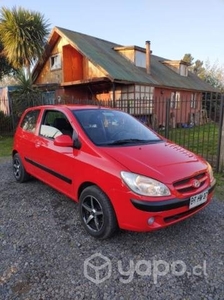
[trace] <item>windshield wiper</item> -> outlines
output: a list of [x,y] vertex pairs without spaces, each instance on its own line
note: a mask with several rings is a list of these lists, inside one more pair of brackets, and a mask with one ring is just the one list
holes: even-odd
[[134,139],[119,139],[121,140],[116,140],[113,142],[107,144],[110,145],[122,145],[126,144],[139,143],[147,143],[151,142],[150,140]]

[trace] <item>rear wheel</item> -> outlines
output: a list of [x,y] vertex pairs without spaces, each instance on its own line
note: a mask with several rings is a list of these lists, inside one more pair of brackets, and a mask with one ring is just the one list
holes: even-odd
[[22,163],[22,161],[18,153],[15,153],[13,157],[13,173],[16,180],[17,181],[21,183],[27,181],[30,177],[28,173],[26,171]]
[[82,191],[80,196],[79,207],[81,220],[87,232],[92,236],[96,238],[103,239],[109,238],[116,231],[117,227],[117,221],[115,213],[110,201],[106,195],[96,186],[91,186]]

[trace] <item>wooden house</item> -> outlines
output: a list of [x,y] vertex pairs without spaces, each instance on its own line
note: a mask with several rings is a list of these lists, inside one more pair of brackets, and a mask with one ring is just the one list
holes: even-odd
[[128,112],[140,115],[147,114],[151,116],[156,116],[158,123],[163,124],[166,111],[167,99],[169,99],[170,118],[173,119],[174,127],[176,124],[190,121],[190,117],[202,112],[202,93],[207,92],[218,92],[214,88],[203,81],[197,76],[188,70],[188,64],[182,60],[175,61],[153,55],[151,49],[151,45],[149,41],[145,41],[145,48],[134,46],[126,46],[120,45],[98,38],[59,27],[55,27],[52,31],[47,44],[42,60],[37,63],[33,71],[33,78],[35,85],[40,86],[43,91],[43,97],[48,103],[61,102],[68,102],[74,99],[84,100],[88,99],[104,101],[109,101],[116,107],[128,108]]

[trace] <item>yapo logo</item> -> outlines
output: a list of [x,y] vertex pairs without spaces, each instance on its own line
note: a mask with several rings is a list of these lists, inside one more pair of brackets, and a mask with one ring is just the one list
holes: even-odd
[[109,278],[111,277],[112,269],[111,263],[110,259],[100,253],[96,253],[87,258],[84,262],[84,276],[88,279],[94,283],[98,284],[103,282]]
[[[208,276],[206,266],[206,261],[204,260],[202,265],[198,265],[194,266],[189,269],[183,260],[176,260],[167,262],[167,261],[160,259],[157,260],[153,258],[152,260],[146,260],[144,259],[135,261],[131,258],[128,263],[124,265],[124,263],[122,260],[118,260],[116,264],[113,267],[113,272],[116,272],[120,274],[120,278],[119,279],[121,283],[126,284],[133,281],[136,273],[140,276],[148,276],[156,285],[160,277],[170,274],[173,276],[182,276],[186,273],[187,277],[194,276]],[[84,262],[84,276],[95,284],[99,284],[110,278],[112,274],[112,263],[110,259],[100,253],[96,253],[88,257]]]

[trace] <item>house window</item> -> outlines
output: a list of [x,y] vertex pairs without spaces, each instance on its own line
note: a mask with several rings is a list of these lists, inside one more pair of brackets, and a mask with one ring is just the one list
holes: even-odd
[[180,93],[178,92],[172,92],[171,95],[171,102],[170,107],[173,109],[179,109],[180,107]]
[[46,91],[48,92],[43,92],[42,95],[42,102],[44,105],[55,104],[55,91]]
[[61,67],[61,58],[60,54],[55,54],[57,55],[52,55],[50,58],[50,69],[53,70],[60,69]]
[[120,104],[123,110],[124,109],[126,108],[128,113],[136,115],[141,115],[145,114],[152,113],[152,103],[154,92],[154,87],[142,85],[131,85],[129,86],[123,86],[120,91],[120,99],[115,98],[117,101],[121,101]]
[[[119,89],[118,88],[115,92],[115,99],[116,101],[125,100],[153,100],[154,92],[154,87],[149,86],[137,85],[131,85],[129,86],[124,86]],[[113,97],[113,93],[111,90],[110,95],[110,99],[114,98]]]
[[181,63],[179,67],[180,75],[186,77],[188,76],[188,69],[187,65],[182,64]]
[[135,88],[135,98],[138,99],[152,100],[154,95],[154,87],[148,86],[142,86],[136,85]]
[[196,93],[192,93],[191,96],[191,108],[195,108],[193,109],[197,108],[197,94]]

